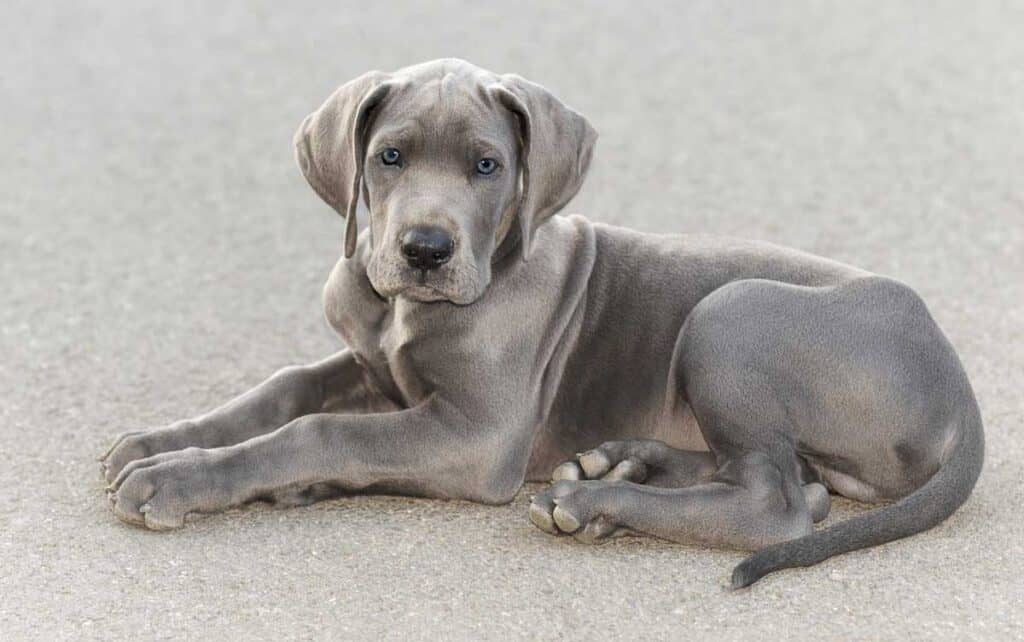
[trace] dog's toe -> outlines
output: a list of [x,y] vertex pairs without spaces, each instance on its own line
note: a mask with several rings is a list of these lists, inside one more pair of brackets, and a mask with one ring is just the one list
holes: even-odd
[[564,480],[556,483],[531,498],[529,509],[529,517],[532,523],[545,532],[553,535],[570,534],[581,543],[598,543],[613,537],[633,533],[605,510],[609,492],[613,492],[622,482],[617,481],[591,480],[572,481]]
[[143,515],[145,525],[148,529],[158,531],[171,530],[180,528],[184,525],[185,519],[185,514],[177,510],[172,506],[166,506],[160,505],[154,506],[150,503],[146,503],[139,508],[139,512]]
[[647,467],[644,463],[632,458],[627,458],[618,463],[617,465],[602,476],[601,479],[608,481],[630,481],[638,483],[642,483],[647,477]]
[[552,515],[553,504],[546,502],[542,499],[535,497],[531,502],[529,508],[529,517],[532,523],[544,532],[551,534],[558,534],[559,530],[555,525]]
[[569,534],[576,532],[580,527],[580,521],[567,510],[557,504],[552,513],[552,518],[560,531]]
[[610,471],[612,466],[609,458],[605,453],[598,449],[594,449],[586,452],[579,456],[579,464],[588,479],[598,479]]
[[556,467],[552,473],[552,482],[563,481],[571,481],[583,479],[583,472],[578,464],[573,461],[567,461]]
[[574,536],[578,541],[588,544],[599,544],[611,538],[626,534],[627,530],[620,527],[609,519],[602,515],[600,515],[591,520],[581,529],[576,532]]

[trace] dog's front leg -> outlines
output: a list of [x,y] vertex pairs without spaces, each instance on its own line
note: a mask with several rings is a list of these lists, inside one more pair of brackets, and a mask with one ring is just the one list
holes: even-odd
[[212,411],[193,419],[181,421],[159,428],[121,433],[101,459],[101,471],[108,483],[114,481],[125,466],[131,462],[158,454],[180,450],[191,447],[208,449],[232,445],[276,429],[301,416],[329,409],[340,412],[368,412],[388,405],[387,401],[370,389],[365,371],[349,350],[345,350],[314,364],[284,368],[254,388]]
[[123,520],[156,529],[179,527],[190,512],[213,512],[254,500],[292,494],[316,486],[329,485],[343,492],[375,491],[441,498],[455,498],[490,503],[510,502],[524,479],[530,441],[529,429],[516,429],[460,409],[437,397],[432,397],[417,406],[396,412],[364,415],[315,414],[302,417],[273,432],[233,446],[210,449],[195,448],[161,454],[128,464],[109,489],[115,514]]

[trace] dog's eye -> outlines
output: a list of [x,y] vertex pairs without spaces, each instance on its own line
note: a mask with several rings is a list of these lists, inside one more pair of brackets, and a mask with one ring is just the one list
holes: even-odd
[[498,165],[496,160],[489,158],[482,158],[476,164],[476,170],[478,174],[485,175],[490,175],[497,169]]
[[380,155],[381,160],[384,165],[394,166],[398,164],[401,157],[399,150],[395,148],[386,148]]

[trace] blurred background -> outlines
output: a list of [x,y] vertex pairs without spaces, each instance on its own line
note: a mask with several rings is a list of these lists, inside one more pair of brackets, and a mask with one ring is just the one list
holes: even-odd
[[[1024,4],[992,1],[892,2],[454,2],[8,2],[0,10],[0,454],[0,628],[17,637],[218,634],[419,637],[738,636],[753,627],[764,635],[991,637],[1021,635],[1022,522],[1024,257]],[[515,72],[544,85],[589,118],[601,135],[588,183],[566,211],[653,232],[730,234],[795,246],[901,279],[920,291],[965,361],[985,414],[989,443],[987,467],[972,499],[946,526],[905,542],[846,556],[817,568],[774,576],[741,595],[720,591],[738,556],[634,539],[591,549],[540,535],[526,521],[524,498],[503,509],[389,498],[352,498],[295,511],[249,509],[193,521],[182,532],[157,535],[120,525],[108,511],[94,460],[114,434],[196,414],[255,384],[280,366],[317,359],[340,347],[319,311],[319,290],[342,249],[343,222],[310,191],[294,163],[290,138],[301,120],[342,83],[372,68],[389,70],[441,56],[457,56],[497,72]],[[859,508],[839,503],[838,518]]]

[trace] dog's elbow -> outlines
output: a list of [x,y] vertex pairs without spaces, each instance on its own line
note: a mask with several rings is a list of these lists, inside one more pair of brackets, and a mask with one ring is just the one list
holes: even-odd
[[483,474],[480,483],[474,484],[473,490],[468,493],[466,499],[488,505],[504,505],[512,502],[522,485],[523,479],[511,473]]
[[486,505],[497,506],[509,504],[514,500],[517,493],[516,491],[498,491],[492,492],[488,491],[480,494],[473,501]]
[[491,491],[487,491],[479,492],[468,498],[471,501],[485,505],[496,506],[505,505],[510,503],[514,500],[517,493],[516,491]]

